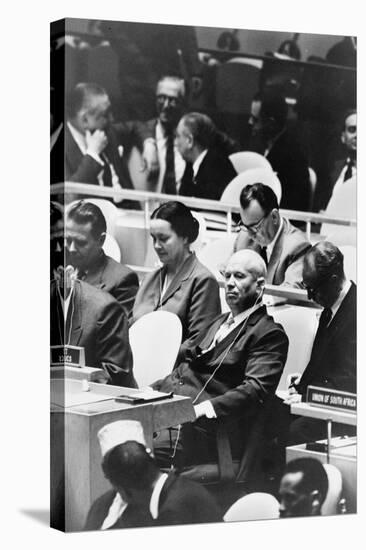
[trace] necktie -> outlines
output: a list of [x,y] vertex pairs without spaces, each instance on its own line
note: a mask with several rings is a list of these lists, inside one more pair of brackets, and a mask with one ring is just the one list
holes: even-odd
[[261,248],[260,253],[261,256],[265,262],[266,266],[268,266],[267,248],[266,246],[265,246]]
[[175,165],[174,162],[174,136],[171,132],[167,134],[166,147],[166,164],[165,171],[162,188],[163,193],[171,194],[175,195],[176,193]]
[[100,155],[104,163],[103,174],[103,183],[105,187],[111,187],[112,185],[112,175],[108,159],[104,152]]
[[353,171],[352,169],[354,165],[354,163],[353,159],[349,158],[348,160],[347,158],[347,166],[346,170],[344,174],[343,183],[345,182],[352,177],[353,173]]
[[324,308],[320,318],[318,332],[320,328],[320,330],[324,330],[328,325],[331,320],[332,316],[332,310],[329,308]]

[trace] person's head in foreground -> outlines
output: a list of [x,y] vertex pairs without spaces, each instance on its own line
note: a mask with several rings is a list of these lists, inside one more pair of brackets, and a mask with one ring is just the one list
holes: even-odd
[[280,483],[279,493],[280,507],[280,518],[320,515],[322,505],[326,497],[328,490],[328,478],[325,470],[321,462],[312,458],[301,458],[290,461],[286,465],[284,473]]

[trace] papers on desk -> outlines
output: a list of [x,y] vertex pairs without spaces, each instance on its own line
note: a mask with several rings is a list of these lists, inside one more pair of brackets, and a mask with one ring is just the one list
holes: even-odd
[[64,388],[60,385],[61,386],[56,386],[51,389],[51,404],[66,408],[69,408],[78,405],[82,405],[95,403],[101,401],[109,400],[113,399],[113,396],[104,394],[99,394],[88,391],[89,392],[84,392],[80,391],[76,392],[66,392]]

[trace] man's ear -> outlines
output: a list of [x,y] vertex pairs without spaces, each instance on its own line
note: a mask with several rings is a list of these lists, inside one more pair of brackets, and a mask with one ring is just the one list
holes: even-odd
[[99,242],[100,246],[103,246],[106,238],[106,232],[103,232],[99,237]]
[[264,291],[265,279],[264,277],[259,277],[257,280],[257,288],[262,292]]
[[320,511],[320,494],[318,490],[315,490],[310,493],[311,505],[311,515],[315,515],[319,513]]
[[344,130],[341,134],[341,141],[344,145],[345,143],[345,134]]

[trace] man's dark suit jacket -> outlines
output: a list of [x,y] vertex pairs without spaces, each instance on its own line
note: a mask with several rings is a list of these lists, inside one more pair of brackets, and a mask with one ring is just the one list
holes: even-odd
[[191,196],[201,198],[216,200],[220,200],[222,194],[229,182],[233,180],[237,173],[228,157],[221,152],[216,147],[208,150],[200,165],[193,184],[193,174],[191,165],[187,164],[186,169],[183,175],[182,182],[178,193],[183,196]]
[[[186,478],[181,477],[172,471],[166,480],[160,495],[158,517],[155,521],[148,512],[144,513],[130,505],[126,509],[122,516],[110,529],[132,527],[157,526],[216,522],[222,521],[222,516],[213,498],[204,487]],[[85,530],[97,530],[101,528],[116,494],[113,489],[100,497],[94,502],[89,512],[85,526]]]
[[340,306],[334,317],[325,332],[321,342],[315,337],[312,353],[309,363],[302,375],[297,391],[304,395],[309,384],[329,388],[355,393],[356,391],[356,285],[351,282],[351,287]]
[[310,199],[310,188],[308,167],[308,163],[305,155],[300,145],[291,133],[284,131],[275,142],[267,155],[267,159],[276,173],[281,183],[282,191],[281,208],[293,210],[306,211],[309,209]]
[[[51,154],[51,183],[55,183],[66,181],[98,185],[98,176],[103,167],[93,158],[89,155],[83,155],[73,138],[67,125],[65,122],[64,127],[52,149]],[[127,152],[136,144],[141,150],[144,139],[151,136],[148,131],[146,126],[138,123],[119,123],[109,127],[106,132],[108,139],[108,144],[103,152],[106,155],[113,166],[118,176],[120,184],[122,188],[133,189],[133,185],[131,181],[126,161]],[[118,147],[123,146],[123,153],[121,157]]]
[[124,310],[127,318],[131,315],[136,294],[139,287],[139,283],[137,274],[126,266],[117,262],[113,259],[102,252],[100,259],[90,268],[86,274],[82,276],[82,280],[95,287],[103,290],[109,293],[117,300]]
[[111,295],[84,282],[76,280],[68,311],[66,323],[64,323],[63,313],[55,282],[51,281],[51,345],[61,345],[65,344],[84,347],[85,351],[85,360],[86,366],[104,369],[109,378],[109,383],[129,387],[137,387],[132,372],[132,354],[129,343],[127,319],[120,305]]
[[[230,425],[230,439],[243,439],[243,429],[250,423],[250,419],[262,411],[269,398],[274,395],[286,361],[288,349],[288,339],[282,327],[269,316],[265,306],[261,306],[209,351],[205,353],[201,351],[209,348],[218,329],[227,318],[227,314],[220,316],[203,335],[199,346],[189,349],[186,354],[186,360],[182,363],[167,377],[155,383],[154,388],[163,391],[173,391],[178,395],[190,396],[193,400],[200,394],[195,404],[210,399],[218,419],[225,419]],[[216,430],[216,421],[205,422],[207,430]],[[200,425],[202,419],[198,419],[195,424]],[[207,385],[202,393],[200,393],[205,384]]]
[[[283,226],[275,244],[271,255],[268,262],[266,282],[269,284],[278,285],[285,284],[294,287],[302,287],[303,258],[308,249],[310,249],[311,245],[302,231],[294,227],[286,218],[283,218]],[[248,248],[260,253],[261,248],[249,234],[248,232],[240,231],[234,245],[234,252],[243,249]]]

